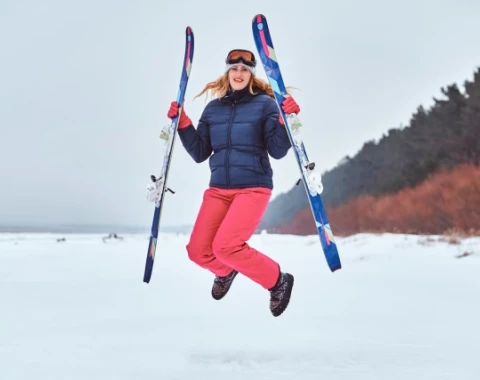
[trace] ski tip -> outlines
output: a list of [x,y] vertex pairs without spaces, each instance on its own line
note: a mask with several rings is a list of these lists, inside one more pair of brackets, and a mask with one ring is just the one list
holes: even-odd
[[264,22],[266,21],[266,17],[262,14],[256,14],[253,19],[253,22]]
[[[185,30],[186,42],[190,44],[191,44],[191,48],[192,52],[191,57],[192,55],[191,61],[193,57],[193,52],[194,34],[192,28],[189,26],[187,26]],[[186,54],[188,54],[187,51]]]

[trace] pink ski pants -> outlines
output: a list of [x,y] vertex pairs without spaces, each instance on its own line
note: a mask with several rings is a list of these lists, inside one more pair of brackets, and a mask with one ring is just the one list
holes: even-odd
[[273,288],[278,278],[280,270],[279,265],[273,260],[264,254],[249,246],[246,242],[252,236],[264,213],[271,196],[271,190],[267,188],[225,189],[210,187],[204,193],[203,201],[198,214],[189,242],[186,247],[190,259],[200,266],[221,277],[226,276],[234,269],[267,289]]

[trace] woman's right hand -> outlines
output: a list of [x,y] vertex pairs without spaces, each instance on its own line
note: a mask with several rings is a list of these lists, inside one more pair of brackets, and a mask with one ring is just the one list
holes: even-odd
[[172,101],[168,112],[167,114],[168,118],[172,119],[177,116],[179,107],[178,103],[176,101]]
[[[179,122],[178,123],[178,129],[182,129],[192,125],[192,122],[185,112],[184,108],[181,113]],[[171,119],[175,118],[178,114],[179,110],[179,105],[176,101],[172,101],[169,110],[167,114],[167,116]]]

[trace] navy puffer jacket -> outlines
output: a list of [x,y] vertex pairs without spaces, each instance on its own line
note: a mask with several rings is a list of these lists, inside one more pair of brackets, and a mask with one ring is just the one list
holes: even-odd
[[275,159],[280,159],[287,154],[291,144],[284,126],[278,122],[279,112],[276,102],[265,93],[253,95],[245,89],[227,95],[222,98],[213,100],[208,103],[202,114],[196,129],[191,125],[178,131],[179,136],[183,145],[192,158],[198,163],[203,162],[208,158],[211,172],[210,186],[228,189],[235,188],[264,187],[273,189],[273,172],[270,164],[269,155]]

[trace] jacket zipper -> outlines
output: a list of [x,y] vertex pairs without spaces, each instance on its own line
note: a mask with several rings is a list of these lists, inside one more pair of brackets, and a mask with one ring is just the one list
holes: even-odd
[[230,120],[228,127],[228,141],[226,157],[226,175],[227,187],[230,188],[229,164],[229,157],[231,149],[231,129],[235,112],[235,103],[231,103],[233,108]]

